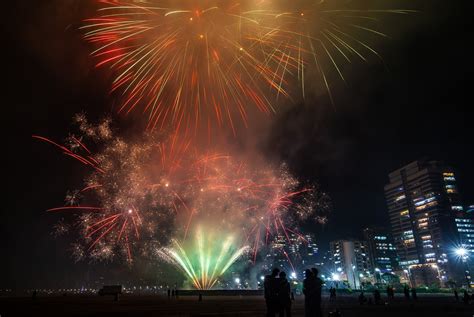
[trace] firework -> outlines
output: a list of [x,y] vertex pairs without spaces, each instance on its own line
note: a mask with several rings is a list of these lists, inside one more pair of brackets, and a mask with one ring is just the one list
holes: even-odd
[[193,286],[198,289],[211,289],[218,281],[218,280],[239,257],[241,257],[248,248],[246,246],[238,248],[235,245],[235,238],[231,235],[226,236],[221,234],[215,235],[209,228],[205,228],[205,235],[201,227],[197,228],[194,242],[186,247],[175,240],[173,248],[165,248],[158,251],[161,257],[174,265],[184,272],[188,278],[192,281]]
[[285,165],[275,167],[253,157],[251,165],[245,160],[230,155],[206,154],[199,157],[190,167],[189,174],[185,178],[186,187],[182,192],[181,197],[188,209],[184,239],[194,218],[201,222],[210,223],[219,228],[225,228],[232,232],[236,232],[245,239],[245,244],[250,245],[252,260],[256,260],[258,251],[264,246],[269,244],[277,235],[282,235],[289,239],[289,233],[298,234],[298,224],[305,221],[319,221],[326,218],[330,209],[329,199],[314,186],[306,186],[290,175]]
[[254,109],[267,114],[277,111],[268,93],[278,96],[290,97],[293,83],[299,79],[304,96],[306,74],[319,73],[319,82],[329,93],[331,77],[327,75],[335,73],[344,80],[342,63],[351,64],[355,58],[366,60],[366,54],[379,54],[369,43],[371,36],[386,37],[378,28],[379,17],[384,14],[407,14],[409,10],[388,10],[358,9],[346,1],[293,1],[289,5],[287,1],[177,1],[151,0],[147,1],[121,0],[117,1],[100,1],[99,16],[85,21],[84,38],[95,46],[92,55],[99,60],[97,66],[108,66],[116,73],[111,91],[119,91],[123,98],[119,112],[128,113],[139,107],[149,118],[149,128],[162,128],[170,124],[176,129],[205,128],[227,124],[235,131],[237,117],[246,124]]
[[[275,237],[283,235],[289,239],[289,233],[299,234],[297,228],[300,222],[309,221],[325,223],[330,206],[328,198],[315,187],[303,184],[291,175],[285,165],[277,166],[266,163],[264,159],[252,158],[251,164],[246,158],[215,151],[202,152],[191,146],[190,142],[175,134],[165,137],[152,133],[129,140],[114,136],[109,126],[110,120],[94,126],[81,116],[75,118],[82,135],[69,135],[64,146],[39,136],[33,137],[55,145],[66,155],[89,167],[91,171],[85,178],[82,189],[67,191],[65,206],[49,209],[50,212],[64,212],[76,215],[75,225],[67,228],[77,228],[80,234],[80,242],[72,248],[75,255],[88,256],[95,260],[110,260],[122,254],[131,262],[134,254],[143,255],[152,254],[154,249],[168,245],[172,238],[186,242],[196,222],[218,227],[234,233],[247,245],[251,246],[252,260],[256,261],[258,251]],[[86,145],[88,140],[95,140],[96,151]],[[54,231],[64,234],[62,223]],[[77,250],[82,245],[84,250]]]
[[[166,189],[165,180],[179,163],[176,159],[177,152],[181,151],[180,144],[175,144],[172,138],[166,142],[151,135],[147,135],[133,142],[126,142],[112,133],[109,125],[111,121],[105,120],[97,125],[89,124],[83,115],[75,116],[75,121],[79,126],[82,136],[71,135],[66,139],[65,146],[38,135],[33,137],[54,145],[66,155],[89,167],[91,171],[85,178],[82,189],[68,191],[65,200],[65,206],[49,209],[49,212],[65,212],[75,215],[74,227],[80,232],[80,243],[75,243],[73,254],[83,257],[88,255],[94,260],[111,260],[121,253],[131,262],[134,253],[147,253],[145,249],[152,249],[169,242],[168,237],[172,234],[177,197]],[[66,225],[62,222],[55,226],[55,235],[64,234]],[[85,138],[92,140],[99,149],[96,153],[86,145]]]

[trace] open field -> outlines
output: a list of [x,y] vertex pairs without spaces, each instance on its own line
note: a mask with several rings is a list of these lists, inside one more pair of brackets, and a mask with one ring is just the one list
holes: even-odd
[[[39,297],[34,300],[30,298],[0,298],[0,317],[21,316],[162,316],[264,316],[265,310],[265,302],[261,296],[204,296],[203,301],[199,302],[197,296],[182,296],[178,299],[171,299],[161,296],[148,296],[126,295],[121,297],[119,302],[114,302],[112,297],[84,296]],[[359,305],[356,295],[351,296],[339,296],[335,302],[330,302],[326,296],[323,301],[324,316],[327,316],[328,312],[337,309],[345,316],[381,316],[385,317],[396,316],[406,317],[413,316],[473,317],[474,313],[474,304],[468,305],[455,302],[453,296],[441,295],[420,295],[417,301],[407,301],[401,297],[397,297],[393,301],[380,305]],[[300,296],[296,300],[292,308],[294,316],[304,316],[304,299]]]

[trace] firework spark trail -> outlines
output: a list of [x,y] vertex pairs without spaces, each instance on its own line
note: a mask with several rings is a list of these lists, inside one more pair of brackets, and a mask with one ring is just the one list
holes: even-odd
[[345,82],[343,65],[352,63],[357,59],[367,61],[369,53],[380,57],[371,43],[373,37],[388,37],[379,28],[379,17],[388,14],[409,14],[411,10],[393,10],[357,9],[346,1],[295,2],[288,3],[276,1],[176,1],[154,0],[145,1],[120,0],[116,1],[99,1],[99,17],[84,20],[84,38],[94,46],[91,55],[98,59],[97,66],[109,66],[116,76],[112,86],[112,91],[120,92],[122,101],[120,112],[129,113],[137,108],[142,108],[149,120],[148,129],[167,128],[169,124],[175,129],[194,130],[229,125],[235,135],[238,121],[246,125],[255,110],[267,114],[275,113],[277,109],[269,94],[291,98],[293,87],[296,81],[300,81],[303,98],[307,92],[305,78],[313,73],[319,74],[319,81],[332,99],[331,88],[333,73]]
[[[78,250],[80,244],[76,244],[74,253],[83,257],[89,254],[94,260],[109,260],[116,256],[118,251],[126,255],[128,261],[132,261],[132,250],[151,243],[153,247],[169,242],[164,239],[173,229],[169,224],[172,220],[174,196],[165,189],[165,184],[154,184],[150,187],[147,176],[154,170],[163,180],[167,179],[180,164],[177,160],[181,158],[179,152],[189,145],[186,141],[177,143],[173,135],[167,144],[147,136],[136,142],[125,142],[111,134],[108,119],[98,125],[90,125],[83,116],[79,114],[75,120],[84,136],[80,137],[70,136],[66,145],[62,145],[47,138],[36,136],[32,138],[49,143],[60,149],[63,153],[93,168],[85,180],[86,186],[81,190],[69,192],[66,198],[67,206],[48,209],[48,212],[71,212],[77,216],[77,225],[80,229],[81,240],[86,252]],[[83,137],[89,137],[102,144],[97,154],[93,154],[83,141]],[[94,201],[97,205],[84,204],[81,200]],[[145,224],[142,216],[146,218]]]
[[[243,159],[229,154],[210,151],[203,153],[191,147],[189,141],[173,135],[163,138],[150,134],[128,141],[115,136],[102,124],[95,126],[80,117],[80,129],[84,135],[80,137],[74,136],[67,138],[78,141],[68,143],[70,148],[43,137],[33,137],[54,145],[64,153],[71,153],[78,161],[87,154],[94,165],[90,165],[91,171],[85,178],[85,186],[80,190],[68,191],[65,206],[48,209],[49,212],[67,212],[76,217],[85,251],[78,250],[78,243],[74,248],[74,254],[93,257],[98,260],[110,260],[122,254],[130,261],[134,253],[152,254],[154,248],[168,244],[171,236],[183,235],[185,243],[188,239],[188,232],[194,228],[196,222],[215,225],[239,235],[239,239],[250,245],[254,263],[260,249],[271,242],[272,238],[282,234],[289,239],[288,232],[297,233],[297,226],[300,221],[325,219],[329,210],[327,198],[313,186],[306,186],[291,176],[286,167],[269,165],[264,160],[254,159],[250,163]],[[85,145],[87,137],[98,140],[99,150]],[[211,270],[205,274],[209,278],[219,273]]]
[[178,241],[174,240],[174,247],[161,249],[157,252],[163,259],[171,263],[183,271],[192,282],[195,288],[200,289],[211,289],[218,281],[219,277],[223,275],[235,261],[247,251],[248,247],[244,246],[236,249],[234,237],[230,235],[221,237],[223,239],[218,239],[206,230],[206,235],[203,234],[202,230],[199,226],[196,231],[195,244],[188,247],[181,245]]

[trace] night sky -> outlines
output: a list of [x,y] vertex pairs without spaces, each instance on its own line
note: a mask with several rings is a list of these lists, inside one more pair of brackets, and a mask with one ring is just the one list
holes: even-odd
[[[389,172],[421,157],[428,157],[445,161],[457,170],[460,190],[466,204],[474,203],[474,179],[472,129],[473,116],[472,99],[473,80],[472,37],[470,1],[419,1],[416,15],[402,18],[387,30],[392,38],[377,44],[385,63],[373,58],[368,64],[354,65],[346,85],[338,84],[334,86],[335,104],[330,104],[325,96],[312,96],[280,112],[270,123],[271,129],[257,138],[263,153],[273,160],[284,160],[298,177],[310,181],[317,181],[333,200],[334,209],[328,225],[323,228],[306,228],[316,231],[322,248],[333,238],[358,237],[365,226],[387,224],[387,213],[384,201],[383,190]],[[94,70],[93,63],[88,57],[88,48],[76,30],[79,22],[93,10],[69,1],[14,1],[12,10],[6,10],[6,36],[3,40],[3,91],[2,95],[4,156],[3,200],[0,227],[1,256],[0,261],[0,288],[15,287],[76,285],[84,276],[84,272],[104,268],[104,264],[73,263],[67,242],[53,237],[50,232],[58,217],[46,214],[45,210],[62,204],[67,189],[75,188],[85,171],[80,166],[44,144],[30,139],[33,133],[61,140],[69,131],[72,116],[85,109],[92,119],[112,113],[115,99],[108,94],[109,76],[105,71]],[[124,130],[131,127],[132,118],[116,118]]]

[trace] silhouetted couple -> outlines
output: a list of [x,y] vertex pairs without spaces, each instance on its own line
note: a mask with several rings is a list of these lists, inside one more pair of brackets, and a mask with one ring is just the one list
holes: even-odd
[[310,270],[308,268],[305,272],[305,278],[303,282],[303,292],[305,296],[305,316],[309,317],[309,316],[313,317],[315,316],[319,317],[322,316],[321,305],[321,293],[323,281],[318,277],[318,271],[315,267]]
[[286,273],[275,268],[270,275],[266,275],[264,282],[264,294],[266,302],[267,310],[267,316],[271,316],[274,317],[278,311],[280,317],[286,316],[291,317],[291,288],[289,283],[286,277]]

